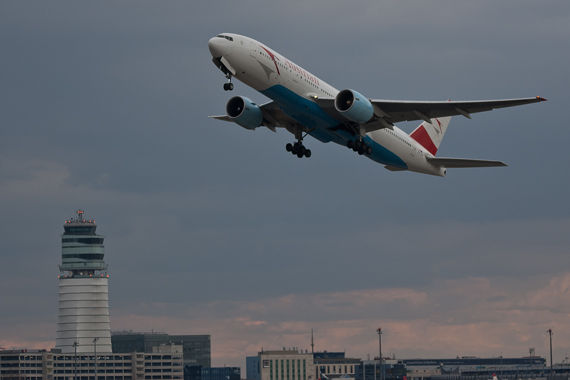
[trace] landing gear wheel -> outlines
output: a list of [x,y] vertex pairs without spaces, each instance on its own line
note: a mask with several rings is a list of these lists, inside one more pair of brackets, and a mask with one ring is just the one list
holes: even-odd
[[234,89],[234,87],[233,83],[229,82],[230,83],[224,83],[223,87],[225,91],[230,91]]
[[298,154],[298,153],[300,149],[300,144],[297,142],[292,145],[291,153],[295,155]]
[[368,154],[368,155],[372,154],[372,148],[362,141],[358,140],[352,141],[354,140],[351,140],[347,142],[347,147],[358,153],[359,155]]
[[295,136],[297,140],[295,143],[287,143],[286,146],[286,150],[299,158],[306,157],[311,157],[311,151],[304,146],[302,142],[304,136],[302,135],[302,131],[298,130],[297,132],[296,130]]

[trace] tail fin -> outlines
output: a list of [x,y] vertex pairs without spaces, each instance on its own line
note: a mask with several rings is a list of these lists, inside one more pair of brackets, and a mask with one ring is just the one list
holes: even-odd
[[452,117],[441,117],[437,118],[431,119],[431,124],[425,121],[418,126],[410,135],[410,136],[432,154],[435,156]]

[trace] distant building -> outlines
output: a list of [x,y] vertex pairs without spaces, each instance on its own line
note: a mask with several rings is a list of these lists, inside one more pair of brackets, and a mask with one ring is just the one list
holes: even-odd
[[184,368],[184,380],[201,380],[201,374],[202,366],[196,365],[185,365]]
[[401,362],[405,364],[407,368],[409,378],[416,378],[443,375],[484,376],[490,377],[493,374],[497,374],[517,376],[543,376],[546,374],[546,360],[538,356],[529,357],[511,358],[498,357],[494,358],[465,357],[430,359],[403,359]]
[[111,338],[113,352],[122,353],[135,352],[152,352],[152,348],[159,345],[171,343],[178,344],[183,346],[184,365],[198,365],[208,369],[211,365],[211,342],[210,335],[171,335],[163,333],[148,333],[126,332],[113,332]]
[[342,378],[348,380],[354,380],[356,375],[357,369],[361,364],[361,360],[357,358],[345,358],[345,352],[326,352],[315,352],[314,354],[315,376],[317,380],[322,379],[329,379]]
[[313,361],[313,354],[294,350],[283,350],[279,351],[263,351],[258,354],[260,365],[260,374],[261,380],[316,380],[315,375],[315,367]]
[[246,358],[246,380],[261,380],[260,364],[260,360],[259,356],[249,356],[247,357]]
[[403,380],[407,373],[406,365],[400,361],[393,359],[384,359],[382,363],[378,358],[374,360],[363,360],[360,365],[356,367],[355,380],[379,380],[383,379],[388,380]]
[[241,380],[241,371],[240,367],[218,367],[204,368],[204,366],[201,370],[201,380]]
[[0,351],[0,379],[6,380],[19,379],[38,380],[42,379],[47,380],[90,379],[107,380],[170,379],[183,379],[182,352],[182,347],[176,345],[156,346],[153,353],[130,353],[126,354],[110,353],[88,353],[80,353],[76,354],[49,352],[41,350],[30,351],[26,350],[12,350]]

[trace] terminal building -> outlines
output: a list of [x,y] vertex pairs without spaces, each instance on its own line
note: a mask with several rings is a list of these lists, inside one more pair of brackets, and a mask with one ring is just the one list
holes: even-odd
[[204,367],[197,365],[184,365],[184,380],[241,380],[241,367]]
[[0,351],[0,379],[5,380],[27,379],[32,380],[70,380],[74,379],[93,380],[180,379],[184,378],[182,363],[182,347],[175,345],[155,347],[154,352],[150,353],[135,352],[126,354],[110,353],[84,353],[72,354],[41,350],[10,350]]
[[313,354],[315,367],[315,379],[331,379],[342,378],[348,380],[355,380],[356,375],[361,364],[361,360],[356,358],[346,358],[344,352],[329,352],[326,351],[322,352],[316,352]]
[[210,335],[171,335],[164,333],[113,332],[111,336],[112,350],[115,353],[144,352],[152,352],[153,347],[171,343],[183,346],[184,366],[199,366],[202,368],[207,368],[211,367],[211,339]]
[[257,357],[250,357],[246,358],[246,371],[249,380],[316,380],[316,371],[312,353],[305,351],[294,349],[284,349],[273,351],[262,351],[258,353]]
[[538,356],[532,356],[516,358],[497,357],[493,358],[464,357],[448,358],[420,359],[404,359],[400,361],[407,367],[408,378],[432,378],[456,376],[483,377],[492,378],[493,374],[503,377],[539,377],[546,376],[548,371],[545,358]]
[[[541,378],[549,376],[553,379],[545,359],[539,356],[534,356],[515,358],[506,358],[502,357],[492,358],[465,357],[430,359],[407,359],[385,358],[381,361],[377,358],[373,360],[363,360],[356,358],[346,358],[344,352],[316,352],[312,354],[300,351],[283,349],[283,351],[262,351],[256,356],[246,357],[247,380],[409,380],[454,380],[462,378],[472,380],[487,380],[497,376],[501,379]],[[554,366],[553,375],[567,376],[556,380],[566,380],[570,370],[570,366],[559,366]],[[299,364],[298,358],[303,358],[305,368],[312,368],[312,375],[298,376]]]

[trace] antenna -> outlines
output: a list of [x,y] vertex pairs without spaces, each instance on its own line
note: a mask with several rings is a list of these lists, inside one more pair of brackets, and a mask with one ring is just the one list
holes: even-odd
[[311,328],[311,353],[314,354],[314,339],[313,328]]

